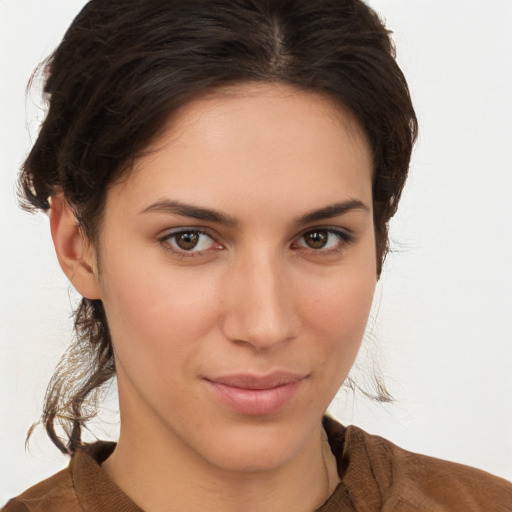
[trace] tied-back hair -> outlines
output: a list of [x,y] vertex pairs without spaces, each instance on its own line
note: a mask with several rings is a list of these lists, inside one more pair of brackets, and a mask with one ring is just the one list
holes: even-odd
[[[89,240],[97,245],[108,186],[130,173],[134,159],[141,155],[180,106],[210,91],[230,85],[259,82],[284,84],[328,97],[355,116],[369,143],[373,158],[373,203],[378,277],[388,248],[388,221],[395,214],[407,174],[412,147],[417,133],[417,123],[405,78],[396,62],[390,35],[374,11],[358,0],[90,0],[74,20],[57,49],[44,64],[45,83],[44,92],[49,108],[37,139],[22,168],[19,182],[21,202],[24,208],[49,210],[49,198],[61,193],[75,212],[80,229]],[[42,422],[55,445],[64,453],[73,454],[81,443],[81,431],[96,410],[95,399],[104,384],[115,375],[115,363],[106,315],[101,301],[83,298],[75,312],[75,340],[59,364],[46,393]],[[383,388],[379,398],[386,399]]]

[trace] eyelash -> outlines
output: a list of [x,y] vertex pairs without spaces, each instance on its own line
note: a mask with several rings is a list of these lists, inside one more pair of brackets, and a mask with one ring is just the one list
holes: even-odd
[[[204,251],[188,250],[172,247],[171,240],[176,241],[176,237],[182,234],[195,234],[201,236],[205,236],[211,239],[213,245],[215,245],[215,240],[209,233],[201,229],[195,228],[181,228],[177,230],[166,234],[159,239],[159,242],[163,245],[164,249],[181,258],[190,258],[199,257],[208,253],[210,249],[202,250]],[[216,243],[217,248],[213,250],[221,250],[222,246]]]
[[[355,241],[355,237],[354,234],[348,231],[340,229],[324,227],[320,227],[307,230],[302,234],[300,235],[299,240],[304,238],[309,234],[321,232],[330,235],[332,235],[338,238],[338,242],[335,247],[329,248],[323,248],[316,249],[302,245],[296,250],[305,250],[316,256],[323,256],[341,253],[347,246]],[[295,241],[293,245],[298,245]]]
[[[328,255],[341,253],[347,246],[355,241],[355,236],[350,232],[346,230],[324,227],[309,229],[301,234],[298,238],[298,240],[302,239],[309,234],[321,232],[338,237],[339,241],[336,247],[326,249],[322,248],[315,249],[304,245],[299,245],[296,241],[292,243],[291,247],[295,250],[300,251],[304,250],[316,256]],[[211,239],[213,245],[218,245],[212,250],[222,250],[223,248],[221,244],[216,243],[213,237],[209,233],[204,230],[196,228],[180,228],[180,229],[166,234],[158,239],[164,249],[180,257],[181,259],[188,258],[200,257],[210,252],[210,248],[201,251],[176,248],[171,246],[171,240],[176,241],[176,237],[182,234],[194,234],[200,236],[205,236]]]

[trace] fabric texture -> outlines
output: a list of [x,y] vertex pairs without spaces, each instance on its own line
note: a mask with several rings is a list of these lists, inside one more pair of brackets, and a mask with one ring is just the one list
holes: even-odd
[[[378,436],[371,435],[354,426],[344,427],[331,418],[325,416],[324,424],[331,448],[336,458],[341,481],[334,492],[316,512],[343,512],[347,511],[368,512],[378,511],[389,512],[458,512],[512,512],[512,483],[474,468],[406,451]],[[4,507],[3,512],[98,512],[102,511],[143,512],[126,494],[113,483],[101,467],[101,463],[110,455],[115,447],[114,443],[98,442],[78,451],[71,460],[68,468],[41,482],[11,501]]]

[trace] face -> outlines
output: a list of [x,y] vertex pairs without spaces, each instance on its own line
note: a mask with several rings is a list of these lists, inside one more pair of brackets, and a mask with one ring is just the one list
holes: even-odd
[[372,163],[366,140],[352,117],[321,96],[279,85],[249,85],[227,89],[184,106],[126,179],[110,188],[99,243],[99,286],[114,343],[123,430],[144,432],[145,438],[164,440],[216,467],[240,471],[278,467],[302,453],[319,430],[321,418],[354,362],[365,329],[376,281],[375,243],[372,216]]

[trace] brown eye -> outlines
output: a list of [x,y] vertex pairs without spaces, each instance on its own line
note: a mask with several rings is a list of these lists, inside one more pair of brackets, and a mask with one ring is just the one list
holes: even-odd
[[200,255],[213,248],[221,249],[222,247],[208,234],[200,230],[180,230],[168,234],[162,237],[160,240],[164,245],[164,247],[169,249],[173,252],[178,253],[182,256],[187,254],[191,256]]
[[331,228],[317,228],[305,232],[293,245],[294,248],[301,248],[313,250],[319,254],[330,254],[334,251],[339,251],[348,244],[354,241],[354,236],[346,230]]
[[181,249],[187,251],[191,250],[195,248],[199,241],[199,234],[196,232],[184,232],[174,235],[176,245]]
[[307,233],[303,236],[305,244],[309,247],[313,249],[320,249],[324,247],[327,243],[329,238],[329,232],[326,230],[314,230],[316,231],[311,231]]

